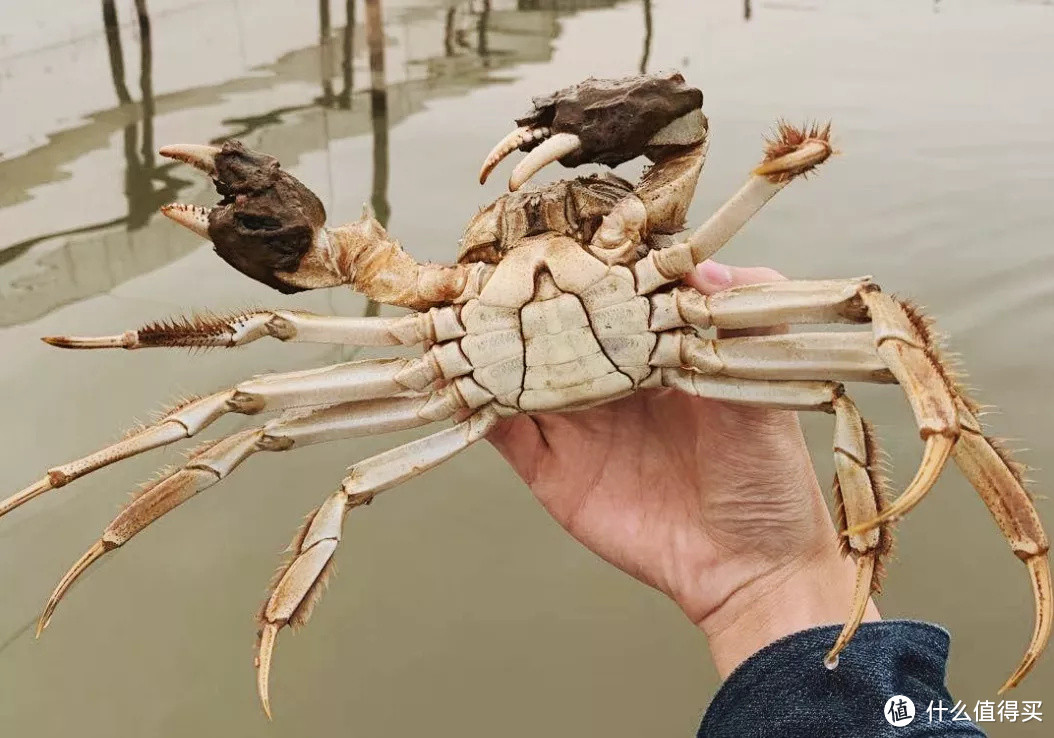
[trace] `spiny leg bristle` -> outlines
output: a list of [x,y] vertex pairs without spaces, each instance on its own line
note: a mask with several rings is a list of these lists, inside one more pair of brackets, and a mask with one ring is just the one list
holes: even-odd
[[250,311],[222,314],[209,312],[178,316],[153,321],[138,329],[137,333],[139,343],[143,346],[153,346],[203,348],[215,347],[217,338],[233,338],[234,332],[232,326],[249,317]]
[[776,129],[771,136],[765,138],[764,152],[765,156],[760,166],[755,170],[755,174],[767,176],[772,182],[783,182],[807,173],[826,160],[833,152],[830,140],[831,125],[829,121],[821,125],[817,122],[803,124],[800,128],[782,119],[777,122]]

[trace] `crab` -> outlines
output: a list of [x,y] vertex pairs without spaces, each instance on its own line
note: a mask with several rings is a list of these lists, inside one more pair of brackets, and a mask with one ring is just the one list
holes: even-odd
[[[0,504],[1,515],[46,492],[119,460],[195,436],[223,415],[279,413],[266,422],[194,449],[185,463],[145,487],[58,583],[40,618],[37,635],[47,626],[62,596],[89,566],[180,504],[220,481],[253,454],[452,421],[445,429],[359,462],[301,526],[260,610],[255,662],[260,703],[270,717],[269,676],[279,630],[306,622],[324,587],[347,515],[382,492],[451,458],[513,415],[572,412],[639,392],[661,389],[756,406],[826,412],[834,416],[835,491],[843,550],[855,560],[856,581],[845,624],[827,656],[833,663],[857,630],[890,548],[891,524],[921,501],[952,457],[988,507],[1015,555],[1027,566],[1035,599],[1035,625],[1026,653],[1002,690],[1018,685],[1044,649],[1051,633],[1052,599],[1047,540],[1017,464],[981,429],[977,405],[965,394],[938,350],[930,323],[915,306],[885,293],[867,277],[748,285],[705,297],[682,280],[719,249],[777,192],[831,156],[830,125],[798,128],[781,121],[746,183],[698,229],[684,233],[685,219],[710,142],[702,92],[673,73],[612,80],[590,79],[533,101],[533,107],[486,157],[480,182],[516,149],[527,153],[512,170],[507,193],[470,219],[455,265],[419,264],[366,211],[357,222],[327,229],[322,202],[271,157],[238,144],[164,146],[160,154],[190,164],[211,177],[222,199],[216,207],[169,204],[161,212],[213,244],[220,257],[248,276],[285,293],[346,285],[381,303],[410,309],[401,317],[333,317],[283,309],[176,319],[105,337],[46,337],[48,344],[75,349],[239,346],[261,338],[361,346],[422,346],[415,358],[372,359],[259,377],[179,404],[109,447],[49,470],[45,476]],[[875,434],[847,394],[843,382],[899,383],[912,409],[924,447],[918,471],[901,496],[888,503]],[[607,172],[524,190],[522,186],[549,163],[618,165],[642,155],[653,163],[636,185]],[[869,330],[730,337],[709,337],[708,329],[744,329],[783,324],[869,324]]]

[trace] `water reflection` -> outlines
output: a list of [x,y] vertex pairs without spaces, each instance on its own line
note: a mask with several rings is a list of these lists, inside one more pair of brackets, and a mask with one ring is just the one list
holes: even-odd
[[[92,24],[74,51],[9,55],[0,29],[0,98],[15,91],[30,101],[0,128],[0,248],[52,233],[0,266],[0,321],[15,322],[96,293],[102,295],[25,325],[0,329],[0,437],[8,492],[57,462],[82,455],[172,393],[217,389],[262,371],[294,370],[340,360],[329,347],[258,345],[190,357],[178,352],[56,354],[35,340],[42,333],[114,331],[188,306],[237,307],[243,295],[263,303],[350,315],[363,301],[342,289],[275,297],[221,264],[195,239],[157,217],[131,227],[130,179],[148,179],[155,193],[180,172],[173,198],[205,203],[215,197],[202,177],[149,158],[144,141],[221,139],[239,131],[317,186],[335,220],[356,216],[361,202],[387,203],[393,229],[420,258],[447,259],[459,226],[480,198],[471,163],[530,96],[581,74],[680,67],[705,88],[717,139],[689,221],[701,223],[757,157],[760,134],[778,116],[833,115],[846,154],[818,177],[785,193],[724,253],[733,264],[771,264],[796,277],[833,277],[872,272],[887,289],[924,298],[990,403],[1003,409],[992,430],[1031,440],[1030,462],[1051,457],[1049,367],[1054,364],[1054,262],[1049,247],[1054,150],[1047,146],[1053,111],[1028,73],[1050,67],[1054,17],[1048,5],[941,3],[843,1],[708,4],[703,18],[697,0],[636,1],[567,21],[560,3],[519,3],[515,0],[383,0],[383,77],[372,81],[365,6],[330,0],[327,22],[318,3],[149,1],[150,30],[141,32],[132,0],[114,1],[120,32],[104,34],[97,3],[60,0]],[[0,532],[2,610],[0,616],[0,735],[110,737],[115,713],[131,735],[328,735],[349,725],[365,735],[538,735],[558,722],[569,734],[623,736],[683,734],[717,685],[698,637],[669,604],[592,558],[547,520],[506,466],[483,444],[395,494],[349,530],[341,576],[306,631],[281,652],[276,723],[264,728],[252,690],[250,611],[295,520],[341,477],[346,465],[403,441],[385,436],[258,459],[93,573],[43,642],[19,631],[56,580],[134,487],[180,452],[129,460],[4,520]],[[969,704],[992,697],[996,679],[1028,635],[1029,588],[983,508],[953,469],[901,528],[900,555],[881,603],[884,614],[940,621],[953,632],[952,692]],[[907,484],[919,442],[906,404],[888,387],[856,391]],[[830,419],[805,418],[820,477],[830,479]],[[1018,697],[1034,700],[1051,691],[1054,661],[1047,657]],[[1006,729],[1021,738],[1043,734],[1039,724]],[[1038,471],[1038,491],[1054,488],[1050,472]],[[197,54],[177,42],[196,31]],[[77,227],[95,230],[75,237],[52,235]],[[110,63],[111,39],[117,39],[121,61]],[[467,131],[444,130],[444,124],[464,120]],[[326,190],[327,163],[338,189]]]
[[[387,227],[391,212],[388,196],[389,170],[389,123],[387,90],[386,85],[383,18],[380,0],[365,0],[367,35],[370,75],[370,111],[373,141],[371,203],[375,216],[382,225]],[[365,311],[366,316],[377,316],[380,305],[369,299]]]
[[[123,148],[125,163],[124,192],[128,202],[128,210],[124,224],[127,230],[140,229],[154,216],[161,205],[172,201],[188,181],[173,174],[176,168],[170,162],[161,167],[157,166],[155,159],[154,119],[156,108],[153,87],[153,63],[151,26],[146,0],[135,0],[136,19],[139,36],[139,81],[140,97],[138,119],[130,121],[123,129]],[[131,104],[124,78],[124,65],[119,33],[114,29],[107,28],[107,42],[115,93],[124,104]],[[113,14],[113,0],[103,0],[103,17],[109,22]]]
[[350,109],[353,86],[353,70],[354,36],[353,31],[355,24],[355,0],[345,0],[345,14],[346,20],[342,36],[342,61],[341,68],[343,84],[338,103],[340,108],[346,110]]
[[651,0],[643,0],[644,26],[643,45],[643,49],[639,65],[639,73],[646,74],[648,67],[648,62],[651,51],[651,43],[653,32],[653,24]]
[[131,103],[131,98],[125,82],[125,72],[119,25],[114,0],[102,0],[102,9],[103,21],[109,55],[110,66],[115,90],[118,101],[122,104]]
[[[0,326],[28,321],[71,301],[98,294],[200,247],[200,243],[162,220],[153,223],[160,205],[185,198],[188,190],[202,189],[201,180],[178,164],[156,157],[155,125],[159,106],[154,90],[154,45],[148,0],[134,0],[136,39],[138,43],[138,89],[134,94],[128,83],[127,42],[115,0],[101,0],[102,31],[105,41],[109,76],[118,108],[90,116],[94,120],[82,128],[84,144],[64,138],[0,163],[0,175],[18,159],[28,166],[43,156],[69,164],[89,153],[93,144],[119,131],[123,170],[121,186],[127,212],[110,219],[39,234],[0,249]],[[318,45],[296,50],[257,70],[271,73],[274,84],[297,77],[305,55],[318,54],[314,65],[321,94],[301,103],[270,108],[248,115],[222,117],[212,143],[228,138],[250,138],[279,125],[292,145],[282,156],[293,160],[312,148],[328,145],[333,136],[371,135],[372,167],[369,206],[385,227],[391,218],[389,130],[393,121],[386,64],[386,41],[382,0],[363,0],[369,84],[362,92],[368,97],[368,128],[354,115],[357,2],[345,0],[345,25],[335,30],[329,0],[318,0]],[[447,93],[442,82],[462,83],[467,76],[473,84],[487,84],[486,69],[548,58],[560,28],[556,17],[582,9],[610,7],[619,0],[584,0],[553,2],[519,2],[513,13],[547,14],[549,22],[536,25],[545,32],[527,37],[517,29],[515,41],[504,48],[491,48],[492,0],[454,4],[444,10],[442,57],[462,57],[467,66],[436,65],[439,55],[413,60],[426,71],[422,86],[416,78],[403,80],[402,108],[393,116],[397,122],[418,111],[429,97]],[[162,96],[162,116],[202,106],[203,102],[263,88],[256,75]],[[32,256],[33,247],[66,238],[68,243],[34,261],[43,277],[9,279],[4,269]],[[643,0],[645,21],[641,69],[646,67],[652,37],[650,0]],[[33,627],[34,617],[0,641],[0,654]],[[316,116],[321,116],[327,141],[297,134],[314,127]],[[340,36],[339,94],[334,87],[334,45]],[[380,305],[368,300],[365,315],[378,315]],[[35,184],[25,180],[10,183],[28,192]],[[339,114],[331,131],[330,112]],[[296,118],[310,116],[306,126]]]
[[[0,216],[13,219],[14,228],[0,229],[15,241],[0,245],[0,326],[28,322],[65,304],[111,290],[129,279],[160,267],[200,247],[200,241],[157,222],[157,208],[170,201],[208,198],[201,182],[171,162],[155,159],[157,123],[194,109],[197,122],[212,118],[211,131],[203,139],[257,138],[281,124],[283,131],[274,153],[289,164],[335,140],[369,133],[373,138],[373,176],[371,202],[382,223],[390,217],[388,186],[388,129],[421,109],[429,99],[466,92],[474,86],[492,83],[491,72],[517,62],[549,60],[562,17],[583,9],[611,7],[619,0],[518,1],[515,6],[494,10],[491,0],[405,7],[398,20],[402,32],[413,31],[415,48],[402,48],[392,33],[386,41],[379,2],[365,2],[365,22],[359,27],[355,0],[343,2],[344,24],[336,28],[331,0],[318,0],[316,43],[296,48],[230,79],[156,94],[153,86],[159,60],[166,70],[179,64],[179,59],[154,59],[153,33],[147,0],[134,0],[139,80],[138,101],[128,82],[128,70],[136,63],[114,0],[102,0],[102,30],[116,107],[83,116],[85,123],[53,133],[43,146],[0,160],[0,180],[6,183],[0,195]],[[105,194],[106,165],[99,165],[97,152],[106,151],[112,141],[111,154],[123,158],[123,212],[113,207],[67,207]],[[369,104],[359,108],[356,103],[356,31],[366,34],[368,89],[359,88]],[[283,104],[268,103],[270,89],[307,83],[313,75],[319,93],[305,96],[276,95]],[[385,43],[400,52],[399,80],[386,78]],[[417,31],[430,28],[440,16],[435,48]],[[533,13],[542,21],[521,26],[508,16]],[[51,231],[35,230],[42,223],[53,223]],[[646,32],[644,58],[646,64],[650,33]],[[494,32],[494,20],[501,16],[501,31]],[[335,66],[337,38],[340,44],[339,67]],[[165,14],[168,24],[182,11]],[[389,94],[398,87],[397,104]]]
[[388,188],[389,174],[388,137],[389,119],[385,69],[384,30],[380,0],[365,0],[367,39],[369,55],[370,85],[369,94],[373,141],[371,205],[375,215],[382,225],[387,226],[390,216],[390,207],[388,199]]
[[330,13],[330,0],[319,0],[318,12],[319,18],[319,36],[320,70],[322,74],[322,96],[319,102],[326,107],[331,107],[335,103],[332,81],[328,73],[332,66],[332,33]]

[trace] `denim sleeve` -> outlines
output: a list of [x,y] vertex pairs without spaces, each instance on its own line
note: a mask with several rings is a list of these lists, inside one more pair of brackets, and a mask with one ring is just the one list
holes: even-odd
[[[883,621],[863,624],[850,645],[842,653],[836,668],[828,670],[822,661],[841,627],[825,626],[795,633],[767,646],[739,666],[722,685],[704,715],[698,734],[699,738],[744,738],[752,736],[779,736],[783,738],[817,738],[863,736],[878,738],[967,737],[985,736],[971,721],[951,721],[950,710],[938,722],[936,709],[931,723],[926,708],[942,701],[947,708],[956,705],[944,684],[950,638],[948,632],[939,626],[913,621]],[[892,725],[885,717],[886,701],[897,695],[909,698],[914,705],[914,719],[907,725]],[[904,723],[906,707],[900,704],[890,716]]]

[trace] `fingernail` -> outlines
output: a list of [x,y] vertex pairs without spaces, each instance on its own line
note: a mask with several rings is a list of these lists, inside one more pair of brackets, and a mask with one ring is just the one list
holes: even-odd
[[727,266],[711,260],[707,260],[698,265],[697,270],[697,274],[700,280],[707,286],[714,289],[722,289],[732,285],[732,276],[730,268]]

